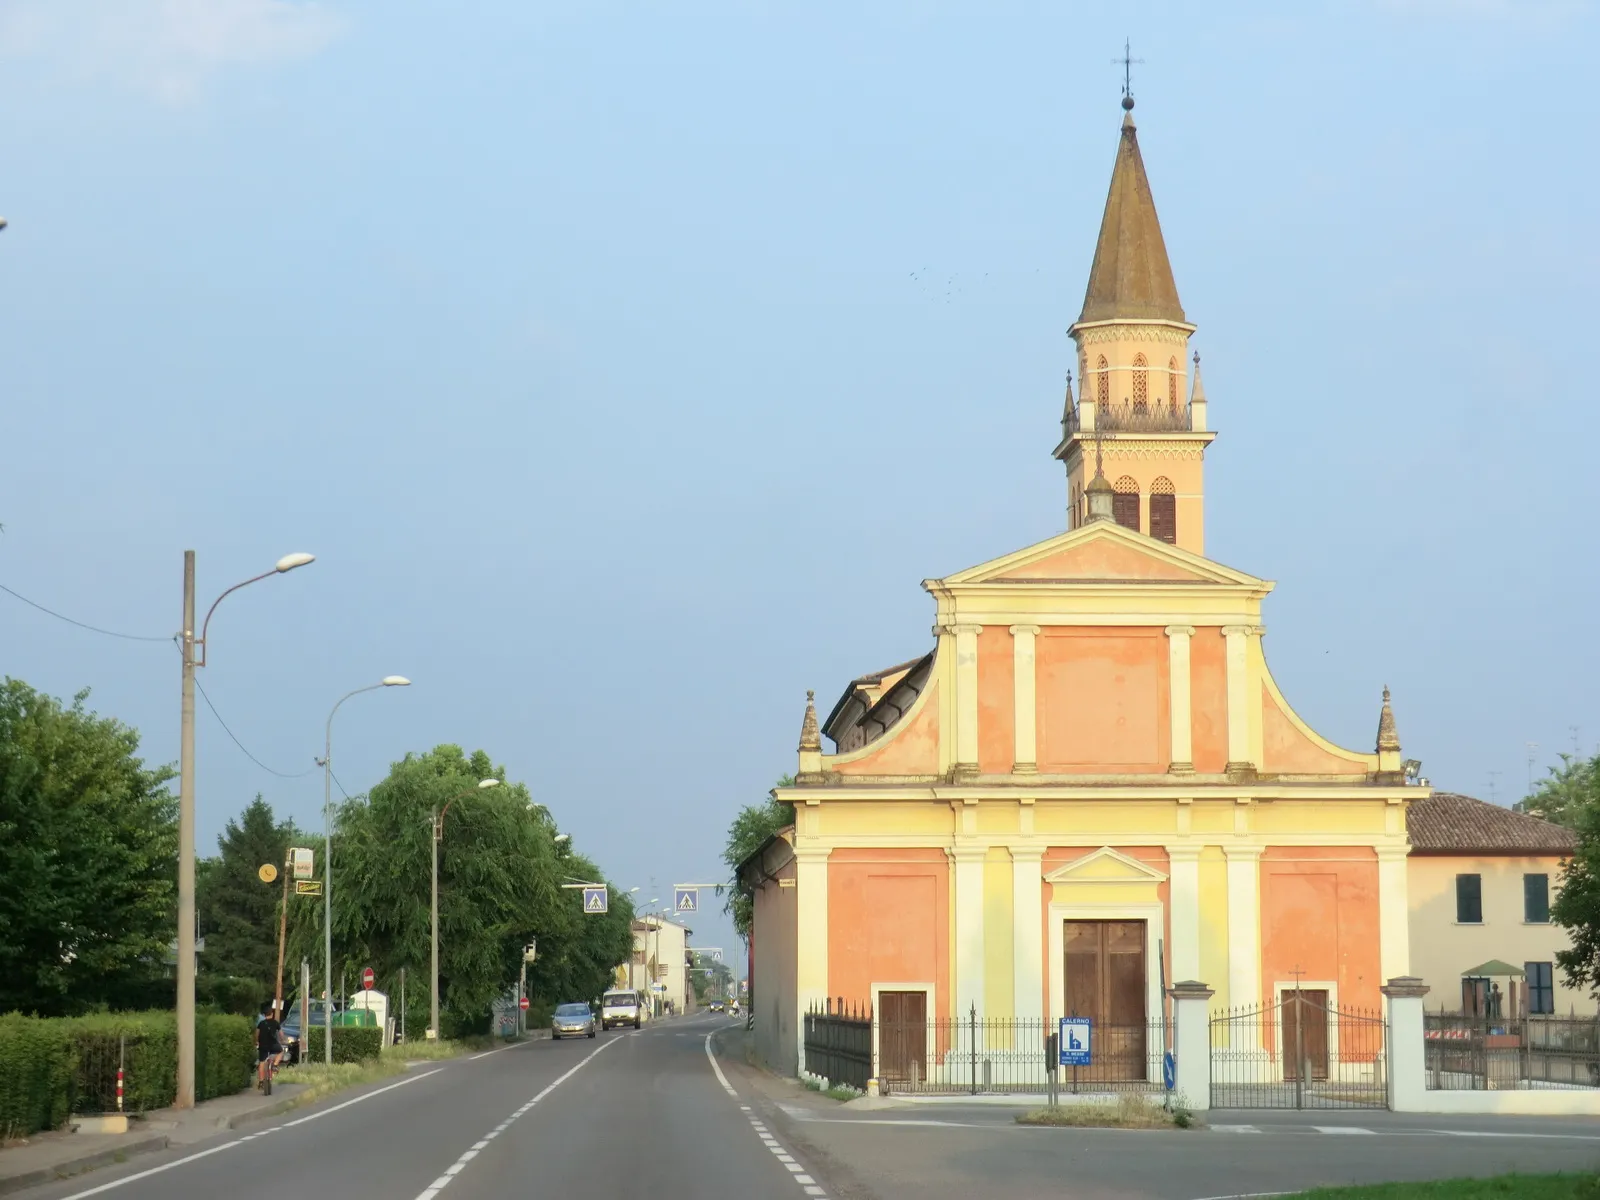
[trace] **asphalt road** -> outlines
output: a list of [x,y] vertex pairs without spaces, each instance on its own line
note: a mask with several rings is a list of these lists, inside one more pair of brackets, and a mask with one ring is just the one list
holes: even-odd
[[281,1200],[286,1196],[382,1197],[386,1200],[504,1200],[505,1196],[603,1197],[607,1200],[686,1200],[715,1195],[803,1200],[824,1193],[800,1168],[782,1161],[719,1079],[705,1051],[705,1035],[728,1021],[710,1017],[680,1019],[588,1039],[528,1043],[473,1059],[415,1066],[405,1077],[197,1145],[153,1155],[25,1193],[30,1199],[102,1196],[112,1200],[169,1200],[173,1196],[225,1197],[231,1200]]

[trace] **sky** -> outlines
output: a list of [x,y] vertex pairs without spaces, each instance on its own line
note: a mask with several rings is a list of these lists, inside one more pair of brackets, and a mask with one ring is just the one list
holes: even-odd
[[[0,583],[75,620],[156,641],[100,636],[0,595],[0,671],[138,727],[149,761],[176,761],[178,722],[182,551],[197,551],[200,605],[294,550],[318,562],[230,596],[212,623],[207,667],[198,728],[198,825],[202,853],[256,792],[304,825],[320,826],[323,723],[339,695],[395,672],[415,685],[355,697],[337,715],[333,770],[357,794],[406,752],[452,741],[503,761],[620,886],[667,899],[673,882],[716,882],[728,820],[793,766],[807,687],[826,711],[849,678],[926,652],[933,606],[920,584],[1063,530],[1066,484],[1056,461],[1062,387],[1118,136],[1122,46],[1131,39],[1140,140],[1219,436],[1207,457],[1207,554],[1279,584],[1265,605],[1267,659],[1291,704],[1325,736],[1369,750],[1387,683],[1404,748],[1436,786],[1511,802],[1561,753],[1600,741],[1597,677],[1593,345],[1600,281],[1595,224],[1598,6],[1585,0],[1354,0],[1327,4],[759,3],[660,6],[491,0],[450,8],[393,0],[0,0],[0,423]],[[733,930],[709,896],[693,941],[735,950]]]

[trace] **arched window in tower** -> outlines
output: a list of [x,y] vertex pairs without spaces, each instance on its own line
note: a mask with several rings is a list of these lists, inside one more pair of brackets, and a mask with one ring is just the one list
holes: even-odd
[[1137,481],[1128,476],[1122,476],[1116,480],[1113,486],[1113,517],[1117,524],[1136,531],[1140,531],[1140,494]]
[[1148,365],[1146,357],[1142,353],[1135,356],[1133,366],[1133,412],[1138,413],[1148,412]]
[[1097,405],[1104,409],[1109,403],[1109,373],[1107,360],[1103,355],[1098,357],[1096,369],[1096,387],[1095,396]]
[[1151,483],[1149,506],[1149,535],[1168,544],[1176,545],[1176,525],[1175,488],[1171,481],[1164,477],[1158,477]]
[[1169,379],[1168,391],[1169,407],[1175,411],[1179,404],[1179,380],[1180,374],[1176,358],[1171,358],[1168,365]]

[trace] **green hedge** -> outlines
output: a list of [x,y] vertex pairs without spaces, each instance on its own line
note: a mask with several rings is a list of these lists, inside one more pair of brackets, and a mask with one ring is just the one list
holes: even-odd
[[[176,1024],[172,1012],[103,1014],[77,1018],[36,1018],[13,1014],[0,1016],[0,1130],[12,1137],[61,1126],[70,1114],[115,1111],[116,1077],[119,1061],[124,1070],[124,1111],[140,1113],[170,1106],[176,1095]],[[196,1093],[199,1100],[235,1093],[252,1084],[255,1060],[253,1023],[246,1017],[203,1013],[196,1018]]]
[[[377,1059],[381,1054],[384,1029],[374,1026],[359,1026],[343,1027],[335,1025],[333,1045],[333,1057],[335,1063],[353,1063]],[[324,1059],[324,1041],[325,1029],[321,1026],[313,1026],[308,1032],[308,1038],[302,1060],[311,1063],[321,1063]]]

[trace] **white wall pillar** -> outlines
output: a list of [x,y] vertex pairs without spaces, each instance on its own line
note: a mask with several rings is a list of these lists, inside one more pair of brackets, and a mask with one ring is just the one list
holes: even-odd
[[1378,847],[1378,894],[1380,913],[1380,976],[1390,980],[1410,975],[1409,950],[1408,847],[1404,845]]
[[1044,1018],[1043,973],[1043,915],[1042,848],[1014,846],[1011,850],[1013,870],[1013,961],[1014,977],[1013,1000],[1014,1016],[1025,1019]]
[[1014,708],[1014,773],[1032,773],[1036,771],[1036,680],[1035,661],[1036,639],[1041,627],[1034,625],[1012,625],[1009,630],[1013,638]]
[[796,909],[796,986],[798,1007],[796,1029],[800,1067],[804,1071],[804,1015],[814,1005],[821,1005],[828,997],[829,938],[828,933],[828,849],[795,849]]
[[1204,984],[1178,975],[1179,980],[1167,993],[1173,999],[1174,1027],[1175,1090],[1178,1099],[1192,1111],[1204,1111],[1210,1108],[1211,1078],[1210,1001],[1215,992]]
[[[1254,1007],[1262,1004],[1260,957],[1259,865],[1261,854],[1260,847],[1223,847],[1227,860],[1229,999],[1230,1008]],[[1252,1049],[1259,1045],[1259,1031],[1255,1023],[1232,1022],[1236,1037],[1248,1040]]]
[[1424,1023],[1424,998],[1429,990],[1419,977],[1391,978],[1381,990],[1388,1000],[1389,1029],[1387,1042],[1388,1070],[1387,1089],[1390,1110],[1397,1112],[1419,1112],[1427,1109],[1426,1050]]
[[1170,948],[1171,977],[1174,981],[1193,980],[1200,974],[1200,883],[1199,862],[1201,851],[1199,846],[1169,847],[1169,910],[1172,944]]
[[1174,625],[1164,629],[1169,641],[1170,750],[1169,773],[1192,773],[1191,661],[1190,640],[1195,632],[1194,626]]
[[978,684],[977,639],[983,628],[978,625],[958,625],[953,628],[956,636],[956,737],[957,751],[955,767],[957,774],[976,775],[978,770]]
[[979,847],[960,847],[953,852],[955,864],[955,960],[956,976],[954,1017],[966,1018],[971,1007],[975,1005],[979,1016],[983,1016],[985,1007],[984,884],[986,849]]
[[1247,625],[1229,625],[1222,628],[1226,643],[1227,725],[1228,760],[1226,769],[1230,771],[1253,767],[1250,730],[1249,639],[1255,627]]

